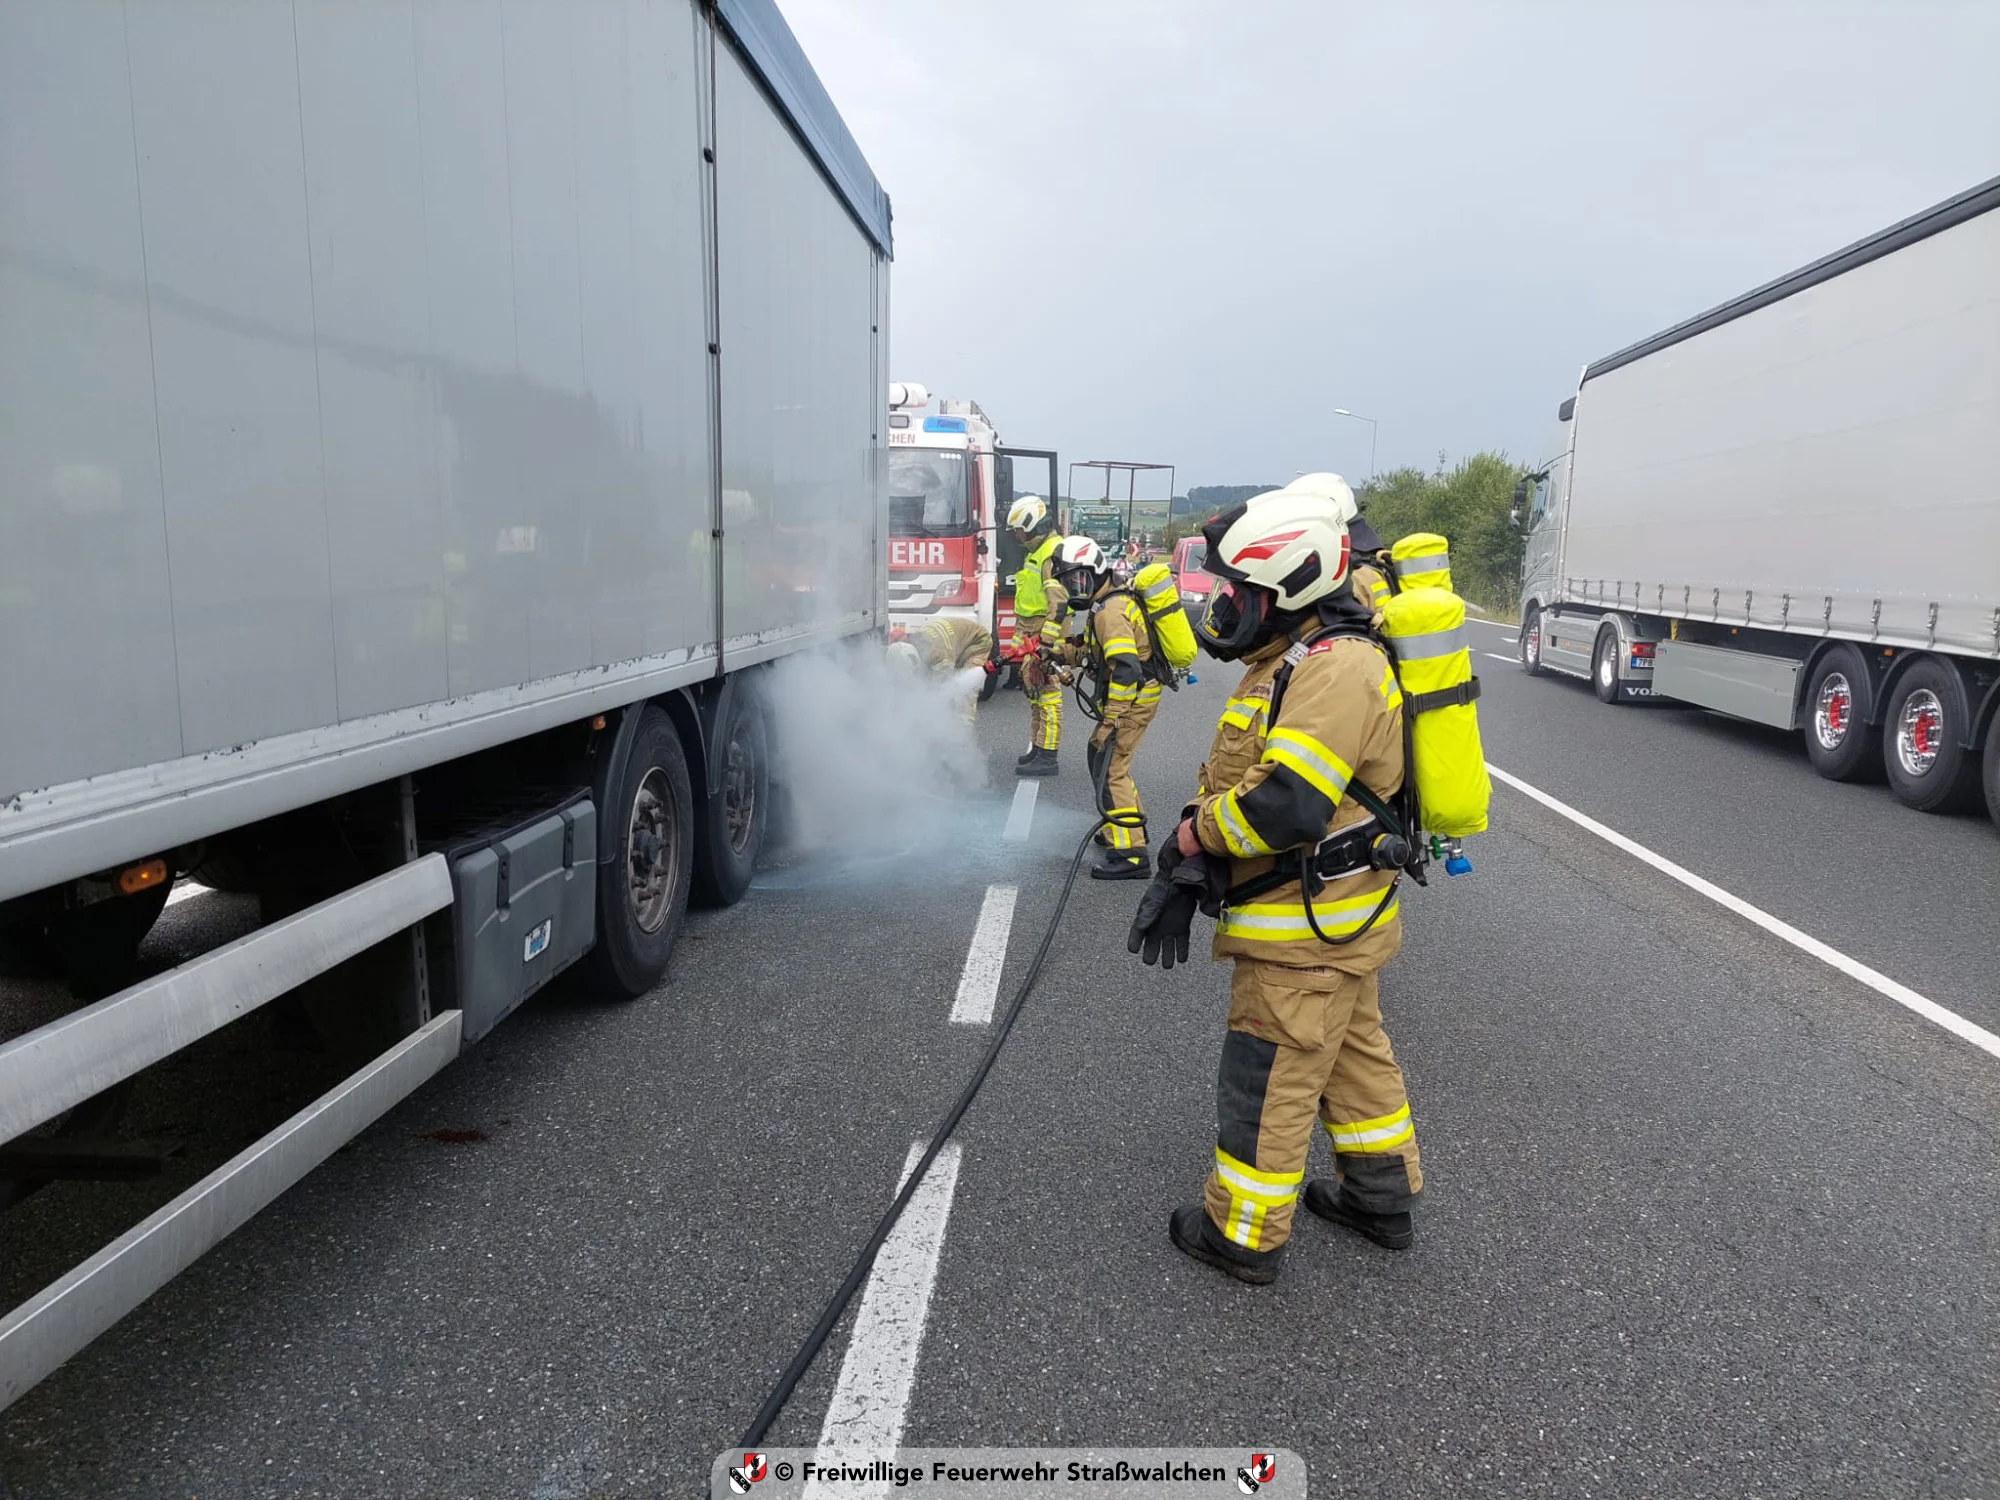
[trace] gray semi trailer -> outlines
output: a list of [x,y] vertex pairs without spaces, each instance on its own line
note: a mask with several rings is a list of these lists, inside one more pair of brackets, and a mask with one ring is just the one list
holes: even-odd
[[1586,676],[1606,703],[1662,696],[1801,733],[1814,767],[1837,780],[1883,776],[1908,805],[1939,812],[1983,798],[2000,822],[2000,179],[1996,178],[1795,272],[1586,367],[1575,396],[1562,403],[1555,453],[1516,495],[1528,524],[1519,651],[1525,670]]
[[[759,678],[772,660],[881,626],[890,206],[771,0],[647,0],[257,5],[21,0],[0,18],[0,932],[69,971],[87,1004],[1,1044],[0,1197],[57,1156],[64,1122],[176,1049],[348,962],[371,976],[343,999],[339,1025],[365,1062],[341,1085],[0,1321],[0,1406],[13,1399],[573,963],[612,995],[640,995],[661,978],[690,895],[724,903],[742,895],[771,817],[770,742]],[[129,960],[176,878],[260,893],[265,925],[241,940],[134,984]]]

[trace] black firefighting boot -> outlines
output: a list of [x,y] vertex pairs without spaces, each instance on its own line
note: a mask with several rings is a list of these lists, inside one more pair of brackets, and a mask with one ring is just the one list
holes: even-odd
[[1054,750],[1036,749],[1029,758],[1017,765],[1015,775],[1023,777],[1046,777],[1058,774],[1058,753]]
[[1032,762],[1040,752],[1037,747],[1031,746],[1026,752],[1017,758],[1016,766],[1025,766]]
[[1320,1218],[1353,1231],[1387,1249],[1400,1250],[1408,1248],[1414,1239],[1413,1220],[1410,1212],[1378,1213],[1359,1208],[1345,1193],[1340,1184],[1330,1179],[1316,1179],[1306,1184],[1302,1197],[1305,1207]]
[[1090,878],[1100,880],[1150,880],[1152,876],[1150,855],[1144,847],[1121,849],[1106,846],[1101,849],[1089,870]]
[[1198,1202],[1175,1210],[1169,1221],[1169,1235],[1174,1245],[1185,1254],[1234,1278],[1253,1285],[1268,1285],[1275,1281],[1285,1246],[1269,1251],[1254,1251],[1231,1244],[1215,1228],[1202,1204]]

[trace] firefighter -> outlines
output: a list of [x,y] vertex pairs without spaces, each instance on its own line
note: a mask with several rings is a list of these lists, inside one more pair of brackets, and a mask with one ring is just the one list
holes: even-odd
[[[1160,852],[1160,872],[1141,904],[1128,944],[1149,963],[1184,959],[1196,901],[1220,908],[1212,955],[1233,961],[1231,1004],[1218,1075],[1218,1139],[1203,1199],[1172,1214],[1169,1236],[1183,1252],[1245,1282],[1273,1281],[1301,1190],[1315,1115],[1332,1139],[1334,1174],[1303,1185],[1304,1205],[1317,1215],[1394,1250],[1412,1243],[1412,1205],[1423,1184],[1408,1098],[1380,1015],[1377,974],[1400,947],[1395,870],[1377,868],[1385,814],[1405,775],[1400,689],[1391,662],[1370,632],[1372,613],[1349,587],[1351,500],[1270,491],[1215,518],[1203,529],[1216,586],[1196,633],[1209,653],[1247,668],[1222,715],[1194,800]],[[1308,891],[1298,878],[1309,864],[1316,878]]]
[[[977,667],[989,675],[998,669],[992,659],[993,637],[977,619],[961,616],[934,616],[912,629],[899,623],[888,631],[892,654],[901,656],[898,646],[908,651],[908,665],[935,678],[951,678]],[[976,685],[964,692],[963,712],[968,724],[975,719],[978,689]]]
[[1056,775],[1063,689],[1054,669],[1054,658],[1062,638],[1066,604],[1059,591],[1050,588],[1052,558],[1061,539],[1056,533],[1048,504],[1039,497],[1030,495],[1017,499],[1010,508],[1007,523],[1016,540],[1027,550],[1024,563],[1015,576],[1015,652],[1024,653],[1019,671],[1031,706],[1031,745],[1017,761],[1016,775],[1039,777]]
[[1098,832],[1102,848],[1089,873],[1094,879],[1146,879],[1152,875],[1142,805],[1132,774],[1133,758],[1157,711],[1163,681],[1157,673],[1151,630],[1138,600],[1130,591],[1114,587],[1109,560],[1098,544],[1087,537],[1073,536],[1061,540],[1053,565],[1054,580],[1073,611],[1087,612],[1084,630],[1064,648],[1067,662],[1083,668],[1094,682],[1099,722],[1089,742],[1089,770],[1094,787],[1102,765],[1106,795],[1104,809],[1112,821]]

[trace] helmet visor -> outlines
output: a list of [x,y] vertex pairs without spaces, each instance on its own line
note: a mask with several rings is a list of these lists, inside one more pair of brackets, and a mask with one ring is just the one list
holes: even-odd
[[1194,629],[1198,640],[1211,655],[1223,660],[1237,659],[1263,639],[1273,597],[1267,590],[1222,577],[1210,592],[1202,618]]
[[1071,606],[1079,608],[1090,603],[1095,596],[1100,580],[1099,575],[1087,567],[1074,566],[1053,570],[1053,579],[1065,592]]

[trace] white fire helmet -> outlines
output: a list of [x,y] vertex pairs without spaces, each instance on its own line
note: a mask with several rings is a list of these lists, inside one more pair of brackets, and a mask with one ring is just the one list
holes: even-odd
[[912,677],[921,675],[921,658],[915,646],[906,640],[894,640],[887,647],[887,659],[893,671]]
[[1088,536],[1075,535],[1064,537],[1058,544],[1051,565],[1051,575],[1065,590],[1073,607],[1082,607],[1091,601],[1109,573],[1110,563],[1099,544]]
[[1272,614],[1304,611],[1347,585],[1350,563],[1349,521],[1355,513],[1351,493],[1343,506],[1336,496],[1285,489],[1264,493],[1211,519],[1201,532],[1209,548],[1204,568],[1219,577],[1196,633],[1205,648],[1221,659],[1234,659],[1268,638]]
[[1352,521],[1361,512],[1351,488],[1340,474],[1322,471],[1299,475],[1275,494],[1315,496],[1329,500],[1339,512],[1344,523]]
[[1034,495],[1027,495],[1016,499],[1010,507],[1007,517],[1007,526],[1011,529],[1032,533],[1040,529],[1048,517],[1048,507],[1045,501]]

